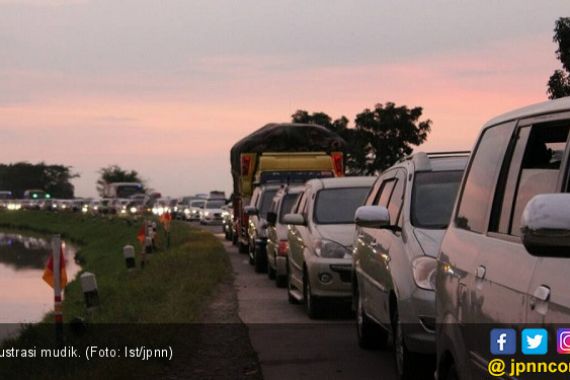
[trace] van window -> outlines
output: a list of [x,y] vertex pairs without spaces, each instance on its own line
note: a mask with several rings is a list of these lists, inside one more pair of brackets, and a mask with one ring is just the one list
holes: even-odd
[[378,178],[375,182],[368,195],[366,200],[365,205],[369,206],[375,204],[375,202],[379,193],[380,185],[381,187],[382,182],[381,178]]
[[299,195],[300,194],[286,194],[282,199],[280,215],[280,221],[282,224],[282,219],[285,214],[290,213]]
[[388,202],[388,209],[390,217],[390,224],[394,225],[398,224],[398,219],[403,200],[405,185],[405,173],[399,169],[396,182],[389,201]]
[[259,208],[259,215],[263,218],[265,218],[267,213],[269,210],[272,201],[277,191],[276,189],[273,189],[269,190],[265,190],[261,196]]
[[443,229],[447,228],[451,216],[454,203],[463,173],[463,171],[447,171],[434,171],[417,173],[415,176],[412,194],[411,207],[411,224],[418,228]]
[[382,206],[387,207],[390,198],[396,182],[395,178],[390,178],[392,179],[385,180],[382,184],[378,197],[376,204]]
[[306,201],[306,193],[304,190],[299,196],[297,201],[293,207],[291,211],[291,213],[302,213],[302,211],[305,205]]
[[537,194],[559,192],[558,183],[562,161],[567,145],[568,136],[570,131],[570,122],[563,124],[544,124],[521,128],[508,173],[507,181],[504,190],[504,197],[501,212],[499,218],[498,232],[516,236],[520,236],[520,220],[525,207],[529,200]]
[[465,181],[455,221],[457,227],[481,233],[484,232],[487,213],[490,205],[492,192],[495,186],[495,181],[502,162],[506,148],[514,129],[515,122],[492,127],[484,131],[477,148],[472,159],[470,168]]

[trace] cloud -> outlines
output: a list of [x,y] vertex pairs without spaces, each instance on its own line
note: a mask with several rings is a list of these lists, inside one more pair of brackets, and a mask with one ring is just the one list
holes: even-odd
[[152,181],[152,186],[170,195],[230,187],[228,151],[235,141],[269,121],[288,121],[296,108],[326,112],[335,117],[345,115],[351,120],[366,107],[385,101],[424,107],[424,115],[435,123],[424,150],[470,148],[481,125],[490,117],[516,107],[545,99],[545,81],[557,65],[551,33],[555,16],[566,3],[494,2],[492,7],[481,7],[479,2],[433,2],[427,7],[424,2],[324,1],[261,2],[252,0],[211,2],[126,0],[119,2],[108,0],[94,2],[45,0],[19,2],[0,0],[0,133],[3,143],[2,159],[59,162],[72,166],[83,174],[77,183],[81,195],[93,192],[96,169],[113,162],[137,170]]
[[81,4],[85,4],[89,2],[89,0],[0,0],[0,6],[5,5],[10,5],[37,6],[41,7],[60,6],[72,5]]

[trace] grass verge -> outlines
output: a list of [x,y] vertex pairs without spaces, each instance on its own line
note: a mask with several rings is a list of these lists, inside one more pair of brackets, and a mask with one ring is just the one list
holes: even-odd
[[[113,345],[121,348],[126,345],[140,345],[144,337],[146,345],[188,347],[189,336],[183,337],[176,333],[176,328],[171,327],[159,328],[165,325],[178,326],[192,322],[196,322],[218,283],[225,277],[230,275],[229,261],[221,243],[212,235],[182,223],[173,222],[171,229],[171,248],[152,254],[144,268],[128,273],[122,254],[122,247],[126,244],[132,244],[139,252],[141,248],[135,238],[141,223],[125,219],[87,216],[74,214],[65,214],[22,211],[14,213],[0,213],[0,228],[19,229],[48,234],[60,233],[64,239],[70,240],[81,246],[78,254],[84,271],[96,273],[101,305],[94,313],[87,315],[79,281],[73,281],[66,287],[64,303],[65,344],[83,347],[87,344]],[[96,367],[82,355],[82,359],[62,361],[37,359],[31,360],[10,360],[0,359],[0,378],[17,373],[19,378],[100,378],[104,375],[111,378],[133,378],[163,371],[167,361],[150,361],[141,366],[141,361],[111,360],[100,361]],[[47,316],[43,323],[27,327],[18,339],[5,342],[2,346],[10,348],[51,347],[54,343],[53,329],[51,317]],[[87,321],[87,326],[78,327],[68,322],[78,317]],[[159,239],[159,247],[164,245],[165,239],[163,233]]]

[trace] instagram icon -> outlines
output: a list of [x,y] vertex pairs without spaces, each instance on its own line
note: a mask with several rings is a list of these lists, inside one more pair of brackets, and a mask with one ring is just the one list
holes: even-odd
[[570,329],[566,328],[559,328],[557,331],[557,352],[560,354],[570,354]]

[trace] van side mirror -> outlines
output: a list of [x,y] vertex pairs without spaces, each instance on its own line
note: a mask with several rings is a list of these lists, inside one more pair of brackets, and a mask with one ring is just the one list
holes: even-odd
[[258,215],[258,209],[252,206],[247,206],[243,208],[245,212],[248,216],[253,216]]
[[269,211],[268,213],[267,211],[266,219],[268,223],[268,224],[273,226],[276,224],[277,220],[277,215],[275,212]]
[[354,220],[356,225],[361,227],[374,228],[383,228],[390,229],[390,217],[389,212],[386,207],[382,206],[361,206],[356,210]]
[[302,225],[300,226],[306,225],[306,221],[303,215],[301,214],[285,214],[283,218],[283,222],[284,224],[293,225]]
[[570,257],[570,194],[566,193],[559,193],[555,194],[539,194],[532,198],[525,207],[522,217],[521,224],[522,240],[525,247],[529,253],[535,256],[552,257]]

